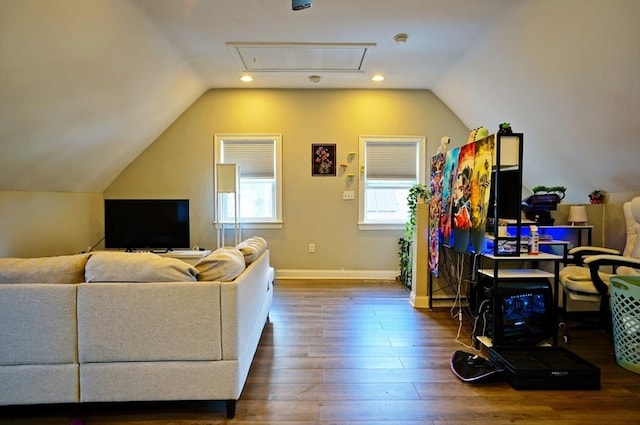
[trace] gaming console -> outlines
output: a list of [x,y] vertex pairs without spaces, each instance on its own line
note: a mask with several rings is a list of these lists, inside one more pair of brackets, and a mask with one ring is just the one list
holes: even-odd
[[496,369],[500,369],[507,382],[515,389],[522,390],[553,390],[557,389],[586,390],[595,390],[600,389],[600,369],[573,353],[561,347],[553,346],[538,346],[534,347],[495,347],[489,348],[489,360]]

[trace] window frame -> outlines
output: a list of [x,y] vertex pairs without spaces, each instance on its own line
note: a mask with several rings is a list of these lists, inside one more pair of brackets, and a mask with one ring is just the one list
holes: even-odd
[[367,186],[367,145],[370,143],[415,143],[417,151],[416,155],[417,167],[415,183],[420,183],[424,184],[425,180],[426,166],[425,160],[426,154],[426,136],[383,136],[379,135],[363,136],[359,137],[359,183],[358,187],[359,215],[358,226],[360,230],[403,230],[406,222],[409,218],[402,222],[394,220],[369,220],[365,219],[366,194]]
[[[245,141],[248,142],[255,141],[273,141],[274,145],[274,168],[275,182],[273,204],[273,217],[265,219],[257,219],[237,218],[242,228],[249,229],[279,229],[283,227],[282,206],[282,135],[278,133],[243,134],[243,133],[223,133],[214,135],[214,184],[213,188],[214,196],[214,222],[216,225],[227,224],[232,224],[234,220],[222,220],[219,216],[218,203],[221,201],[217,192],[215,181],[215,163],[224,163],[223,146],[225,142],[237,143]],[[239,184],[242,184],[243,177],[239,176]],[[242,194],[238,190],[238,196],[241,200]]]

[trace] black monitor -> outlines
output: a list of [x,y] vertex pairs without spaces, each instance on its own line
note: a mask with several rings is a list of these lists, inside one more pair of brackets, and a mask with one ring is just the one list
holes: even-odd
[[498,171],[494,170],[491,177],[492,179],[490,194],[489,205],[487,215],[490,218],[495,218],[494,207],[496,200],[496,192],[498,195],[498,218],[505,219],[516,219],[521,215],[522,193],[522,188],[520,178],[520,170],[515,169],[511,170],[500,170],[499,182],[495,175]]
[[167,250],[179,248],[188,248],[190,244],[190,232],[189,199],[106,199],[104,203],[105,223],[105,248],[132,249],[162,249]]

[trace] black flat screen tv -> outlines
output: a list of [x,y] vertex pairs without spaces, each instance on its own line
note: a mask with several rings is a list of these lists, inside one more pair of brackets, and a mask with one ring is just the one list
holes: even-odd
[[189,199],[106,199],[104,204],[105,222],[105,248],[133,249],[160,249],[167,250],[190,247],[190,230]]

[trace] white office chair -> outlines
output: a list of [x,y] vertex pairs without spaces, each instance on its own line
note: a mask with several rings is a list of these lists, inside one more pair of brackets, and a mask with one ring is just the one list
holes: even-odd
[[599,312],[596,323],[589,325],[580,325],[565,329],[564,336],[564,341],[569,342],[571,330],[600,328],[611,330],[611,316],[609,310],[609,280],[612,275],[640,275],[640,197],[636,197],[625,203],[623,207],[627,228],[627,238],[625,247],[621,256],[619,250],[599,247],[576,247],[570,250],[569,254],[573,255],[576,265],[567,266],[560,271],[560,282],[563,288],[563,304],[565,309],[567,297],[572,300],[599,303]]

